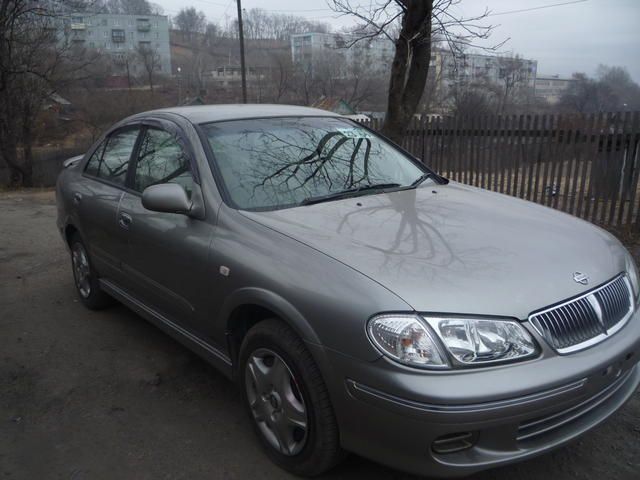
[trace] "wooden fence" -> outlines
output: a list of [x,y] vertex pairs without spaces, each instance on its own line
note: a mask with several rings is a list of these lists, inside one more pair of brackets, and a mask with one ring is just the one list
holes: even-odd
[[[407,131],[403,146],[426,164],[449,179],[515,196],[556,208],[601,225],[640,229],[640,192],[638,192],[640,131],[640,111],[586,115],[530,115],[471,117],[467,118],[435,117],[413,122]],[[381,123],[374,120],[368,125],[378,130]]]

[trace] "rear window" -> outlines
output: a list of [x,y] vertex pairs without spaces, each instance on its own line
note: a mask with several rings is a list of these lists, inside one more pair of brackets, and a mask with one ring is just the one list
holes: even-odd
[[138,127],[113,133],[96,150],[89,160],[86,167],[85,172],[90,175],[103,179],[118,185],[124,186],[126,179],[128,167],[131,155],[135,145],[139,131]]

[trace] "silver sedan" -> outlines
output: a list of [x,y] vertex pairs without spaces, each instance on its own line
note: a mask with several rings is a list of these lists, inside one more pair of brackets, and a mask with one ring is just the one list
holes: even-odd
[[615,238],[589,223],[532,203],[448,181],[375,132],[338,115],[310,108],[261,105],[228,105],[157,110],[129,117],[109,129],[84,156],[68,159],[57,183],[58,228],[70,251],[76,287],[81,301],[90,309],[104,308],[117,299],[186,345],[238,383],[242,399],[265,453],[284,469],[300,475],[316,475],[335,466],[350,451],[402,470],[432,476],[459,476],[536,456],[569,442],[609,417],[631,396],[640,381],[639,279],[633,259]]

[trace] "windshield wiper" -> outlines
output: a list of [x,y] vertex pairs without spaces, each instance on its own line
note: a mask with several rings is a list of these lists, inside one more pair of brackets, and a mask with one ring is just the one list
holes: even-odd
[[336,192],[321,196],[309,197],[303,200],[299,205],[308,205],[345,198],[348,198],[354,196],[370,191],[401,187],[402,185],[398,183],[384,183],[378,184],[368,185]]
[[437,177],[434,173],[430,172],[426,172],[416,179],[411,185],[411,187],[416,187],[425,181],[430,178],[436,179]]

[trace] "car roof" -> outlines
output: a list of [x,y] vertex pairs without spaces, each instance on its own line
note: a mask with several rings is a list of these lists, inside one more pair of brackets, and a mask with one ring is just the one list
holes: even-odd
[[180,115],[195,124],[199,124],[220,121],[236,120],[254,118],[262,118],[292,116],[317,116],[338,117],[340,115],[324,110],[307,107],[288,105],[264,104],[222,104],[218,105],[187,106],[160,109],[147,112],[135,116],[135,117],[151,115],[161,113],[166,113]]

